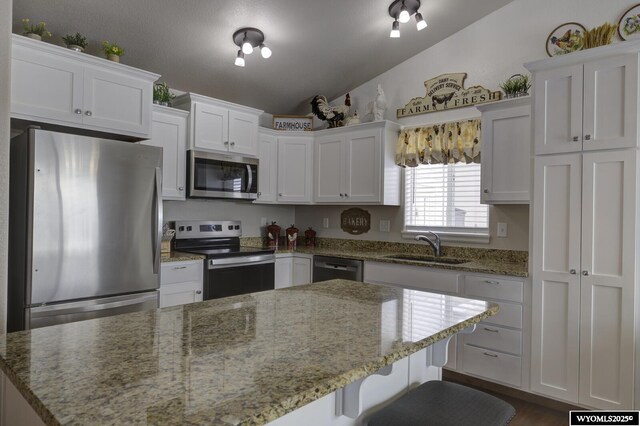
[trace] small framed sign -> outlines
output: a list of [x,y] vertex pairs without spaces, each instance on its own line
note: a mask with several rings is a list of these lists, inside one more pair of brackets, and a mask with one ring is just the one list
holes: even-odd
[[273,130],[298,131],[313,131],[313,117],[302,116],[274,115],[273,118]]
[[352,235],[360,235],[369,231],[371,224],[371,217],[369,212],[360,208],[351,208],[341,213],[341,228],[343,231]]

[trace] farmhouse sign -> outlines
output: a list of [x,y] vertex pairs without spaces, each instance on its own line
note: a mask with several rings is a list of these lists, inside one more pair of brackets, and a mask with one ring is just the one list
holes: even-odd
[[359,235],[368,232],[370,229],[371,221],[370,214],[368,211],[358,208],[352,208],[341,212],[341,228],[343,231],[353,235]]
[[273,117],[273,129],[277,130],[296,131],[309,131],[313,130],[313,118],[305,116],[297,116],[277,115]]
[[464,82],[467,76],[467,73],[447,73],[431,79],[424,82],[426,90],[426,96],[422,98],[414,98],[402,108],[397,109],[397,118],[410,116],[445,110],[471,106],[477,104],[500,100],[502,95],[500,91],[491,91],[481,86],[473,86],[469,88],[464,88]]

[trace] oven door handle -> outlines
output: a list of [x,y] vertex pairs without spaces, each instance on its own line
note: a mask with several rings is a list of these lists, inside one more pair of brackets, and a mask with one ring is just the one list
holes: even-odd
[[215,269],[228,268],[240,266],[249,266],[273,263],[275,263],[275,255],[271,254],[266,255],[262,255],[242,257],[231,258],[215,259],[209,259],[208,264],[208,269]]
[[248,193],[251,191],[253,180],[253,175],[251,170],[251,166],[247,164],[246,166],[248,175],[248,178],[246,190],[245,192]]

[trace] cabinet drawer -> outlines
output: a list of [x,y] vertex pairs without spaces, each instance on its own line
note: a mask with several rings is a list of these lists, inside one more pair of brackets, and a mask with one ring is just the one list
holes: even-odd
[[472,334],[464,335],[464,343],[476,346],[479,346],[497,351],[506,352],[517,355],[521,355],[522,339],[522,332],[517,330],[511,330],[489,324],[480,323]]
[[161,283],[162,285],[174,283],[187,282],[201,282],[202,278],[203,264],[201,260],[196,262],[173,262],[162,264],[161,275]]
[[478,348],[465,344],[463,347],[463,371],[482,377],[519,387],[521,386],[521,357],[492,351],[486,349]]
[[523,302],[523,281],[508,280],[499,278],[474,276],[464,276],[465,288],[465,294],[469,296],[473,296],[517,302]]
[[501,325],[516,328],[522,328],[522,307],[521,305],[505,302],[495,302],[500,305],[500,311],[496,315],[486,318],[484,322],[497,325]]

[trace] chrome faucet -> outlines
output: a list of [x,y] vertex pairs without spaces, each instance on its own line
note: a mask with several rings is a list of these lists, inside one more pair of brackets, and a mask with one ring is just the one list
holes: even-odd
[[432,248],[434,252],[436,257],[440,256],[441,246],[441,239],[436,233],[431,231],[426,232],[431,235],[435,238],[433,240],[425,235],[418,235],[414,238],[418,241],[424,241],[428,243]]

